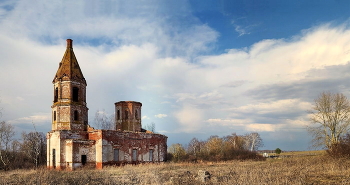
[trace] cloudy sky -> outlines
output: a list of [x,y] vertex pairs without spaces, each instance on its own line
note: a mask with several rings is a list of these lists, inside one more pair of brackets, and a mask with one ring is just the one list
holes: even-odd
[[113,115],[115,102],[129,100],[142,102],[143,125],[155,123],[157,132],[169,136],[168,145],[175,143],[187,144],[194,136],[203,140],[212,135],[224,136],[232,133],[243,134],[251,132],[259,132],[266,146],[260,149],[308,150],[310,138],[304,128],[308,121],[307,110],[310,110],[314,100],[322,91],[341,92],[350,98],[350,4],[347,0],[319,1],[290,0],[285,1],[227,0],[214,1],[200,0],[176,0],[126,1],[108,0],[104,1],[82,0],[70,1],[0,0],[0,106],[2,110],[1,120],[13,124],[18,132],[33,130],[33,122],[39,131],[48,132],[51,128],[51,107],[53,99],[53,86],[52,81],[66,48],[66,39],[73,39],[74,51],[87,82],[87,101],[89,109],[89,124],[94,126],[94,114],[99,110]]

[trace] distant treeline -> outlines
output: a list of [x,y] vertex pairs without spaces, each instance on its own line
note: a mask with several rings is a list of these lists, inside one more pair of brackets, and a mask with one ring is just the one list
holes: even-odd
[[168,161],[180,162],[189,161],[187,162],[208,161],[214,161],[237,160],[244,160],[248,159],[259,160],[264,160],[264,158],[255,151],[260,147],[264,145],[258,133],[253,132],[241,136],[234,133],[230,135],[222,137],[216,136],[210,136],[206,141],[201,141],[196,138],[194,138],[188,143],[186,147],[178,143],[176,144],[172,144],[168,149]]

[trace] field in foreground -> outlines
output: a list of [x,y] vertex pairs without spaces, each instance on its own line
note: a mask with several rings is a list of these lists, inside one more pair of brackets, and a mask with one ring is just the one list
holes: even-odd
[[[215,163],[198,163],[194,164],[188,163],[176,163],[154,164],[118,167],[108,167],[101,170],[85,169],[81,169],[74,171],[58,171],[42,169],[36,170],[17,170],[6,172],[0,172],[0,184],[350,184],[350,159],[334,159],[324,156],[305,156],[303,157],[277,159],[269,159],[265,161],[235,161]],[[204,170],[210,172],[212,178],[205,183],[201,182],[198,178],[198,170]]]

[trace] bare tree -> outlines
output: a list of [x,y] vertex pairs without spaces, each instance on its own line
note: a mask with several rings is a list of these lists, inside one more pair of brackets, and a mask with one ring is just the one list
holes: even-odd
[[206,146],[209,154],[212,154],[217,155],[221,154],[223,147],[223,140],[219,137],[216,135],[212,136],[210,136],[206,143]]
[[244,149],[244,143],[245,141],[244,137],[240,136],[239,137],[236,133],[232,133],[232,134],[223,138],[225,142],[227,148],[237,150]]
[[193,138],[189,143],[187,149],[188,153],[193,155],[196,156],[200,153],[201,149],[202,145],[201,147],[201,143],[197,138]]
[[312,134],[313,138],[312,142],[314,147],[319,147],[324,146],[329,149],[334,145],[339,143],[341,138],[349,131],[350,125],[350,103],[346,96],[341,93],[334,94],[327,92],[322,92],[319,96],[315,101],[311,111],[308,111],[311,115],[310,119],[311,123],[307,128],[308,132]]
[[9,124],[3,121],[1,122],[0,123],[0,161],[2,164],[4,168],[4,170],[8,170],[11,160],[11,145],[12,137],[15,135],[14,128],[11,124]]
[[152,122],[149,124],[145,125],[145,128],[143,129],[153,132],[155,132],[155,124],[156,123]]
[[37,169],[40,163],[43,163],[45,157],[46,151],[45,153],[46,143],[46,138],[44,134],[40,132],[34,131],[36,132],[31,132],[27,134],[25,133],[26,132],[22,133],[23,142],[22,145],[22,149],[28,157],[32,160],[33,160],[33,163]]
[[171,153],[173,157],[173,160],[176,162],[182,160],[186,156],[186,152],[184,148],[181,144],[177,143],[176,144],[172,144],[168,149],[168,153]]
[[95,125],[100,129],[106,129],[106,130],[110,129],[114,129],[115,127],[115,121],[114,114],[110,115],[107,114],[105,110],[99,111],[101,110],[97,110],[95,114],[95,119],[94,117]]
[[[28,167],[27,163],[28,159],[24,152],[22,148],[23,146],[22,142],[21,142],[17,140],[13,140],[11,143],[11,162],[9,168],[12,169],[20,168],[24,168]],[[45,154],[46,156],[46,151]]]
[[247,150],[254,151],[258,150],[258,148],[263,146],[263,143],[261,138],[259,134],[260,133],[254,132],[252,132],[245,135],[245,145]]
[[216,160],[217,161],[222,159],[223,158],[224,150],[224,143],[223,139],[219,137],[216,135],[212,136],[210,136],[207,141],[205,145],[205,149],[206,147],[208,157],[212,160]]

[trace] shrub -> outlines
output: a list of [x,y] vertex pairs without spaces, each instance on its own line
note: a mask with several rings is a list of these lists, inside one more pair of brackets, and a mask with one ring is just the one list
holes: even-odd
[[343,157],[350,157],[350,134],[347,134],[346,136],[341,139],[339,143],[331,145],[331,146],[327,151],[327,153],[331,156],[336,158]]
[[279,148],[276,148],[275,151],[276,154],[279,154],[283,151]]

